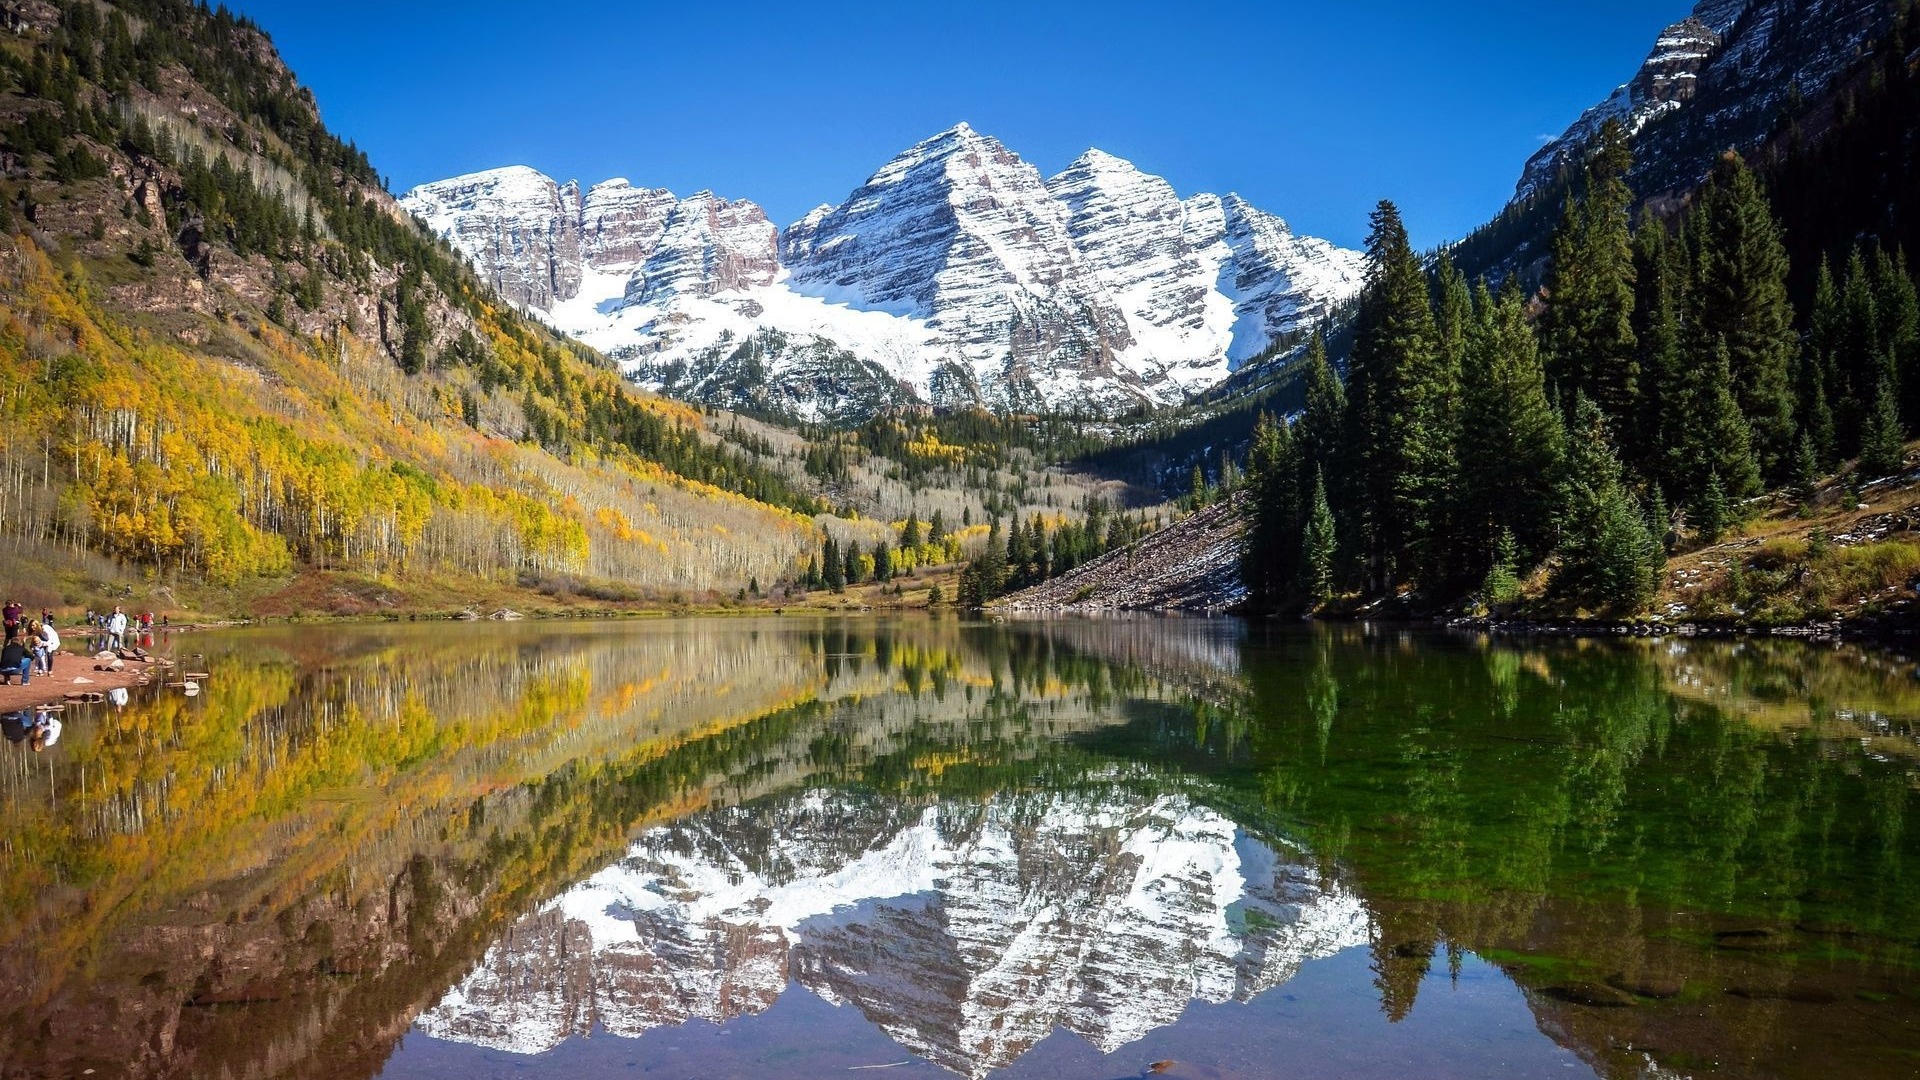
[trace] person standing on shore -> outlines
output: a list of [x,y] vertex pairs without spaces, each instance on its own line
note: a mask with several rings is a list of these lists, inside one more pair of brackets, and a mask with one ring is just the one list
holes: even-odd
[[3,623],[5,637],[10,640],[20,629],[20,625],[24,612],[24,607],[15,600],[9,599],[0,611],[0,623]]
[[44,620],[35,624],[34,641],[35,658],[39,664],[42,674],[51,675],[51,658],[60,649],[61,639],[52,623]]
[[108,618],[106,627],[109,639],[109,648],[120,649],[125,647],[125,637],[128,626],[128,619],[121,607],[116,605],[112,613]]

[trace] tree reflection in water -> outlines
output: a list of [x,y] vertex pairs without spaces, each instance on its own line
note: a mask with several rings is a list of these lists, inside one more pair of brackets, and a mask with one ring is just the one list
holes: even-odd
[[[400,1076],[412,1050],[392,1056],[407,1029],[503,1045],[537,1027],[541,1049],[570,1033],[754,1013],[797,984],[858,1009],[909,1051],[965,1074],[1014,1063],[1056,1023],[1106,1051],[1178,1030],[1189,1001],[1248,1001],[1326,952],[1363,945],[1379,1015],[1396,1022],[1419,1014],[1421,989],[1486,957],[1520,987],[1540,1029],[1608,1077],[1716,1065],[1716,1076],[1910,1076],[1915,1053],[1913,802],[1920,684],[1887,657],[1792,643],[1515,643],[1356,628],[1272,631],[1224,622],[1133,620],[979,625],[948,620],[842,619],[270,631],[185,638],[214,674],[197,700],[162,694],[70,712],[61,744],[41,756],[1,747],[1,1059],[8,1075]],[[1252,1028],[1219,1048],[1252,1075],[1287,1065]]]

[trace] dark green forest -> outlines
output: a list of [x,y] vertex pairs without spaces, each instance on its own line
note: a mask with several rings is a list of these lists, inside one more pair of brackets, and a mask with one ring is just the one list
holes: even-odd
[[1371,219],[1368,278],[1343,379],[1317,341],[1308,358],[1303,407],[1290,421],[1262,418],[1247,460],[1256,516],[1244,569],[1253,607],[1265,610],[1317,607],[1337,597],[1414,597],[1436,606],[1470,595],[1497,609],[1517,598],[1520,582],[1545,565],[1548,596],[1560,607],[1631,614],[1651,603],[1666,556],[1685,546],[1711,543],[1753,511],[1750,500],[1769,490],[1804,497],[1820,479],[1841,471],[1855,487],[1902,470],[1904,441],[1920,430],[1920,309],[1908,254],[1915,239],[1915,118],[1920,116],[1920,86],[1905,52],[1917,23],[1912,13],[1835,108],[1831,129],[1813,143],[1792,130],[1749,161],[1727,152],[1680,212],[1658,217],[1627,184],[1633,157],[1617,124],[1600,135],[1550,237],[1551,258],[1540,286],[1467,280],[1444,253],[1431,267],[1412,251],[1397,208],[1383,201]]

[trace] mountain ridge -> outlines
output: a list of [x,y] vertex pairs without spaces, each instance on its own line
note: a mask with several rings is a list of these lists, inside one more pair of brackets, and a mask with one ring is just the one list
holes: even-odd
[[[777,232],[775,260],[765,259],[764,231],[718,237],[699,249],[707,273],[646,287],[631,260],[595,259],[575,238],[590,201],[565,202],[566,185],[519,165],[420,185],[400,200],[433,231],[451,241],[503,294],[607,352],[641,383],[708,403],[738,405],[738,389],[721,390],[715,380],[745,340],[775,330],[789,343],[762,356],[770,384],[801,373],[805,355],[831,354],[861,387],[794,397],[785,408],[804,420],[866,415],[903,402],[1119,413],[1143,404],[1166,404],[1218,383],[1247,358],[1324,317],[1359,289],[1361,255],[1294,231],[1234,194],[1180,197],[1165,180],[1095,148],[1049,178],[994,139],[962,122],[899,153],[838,204],[823,204]],[[491,197],[504,178],[513,180],[511,200]],[[646,189],[657,202],[676,198],[662,189]],[[639,248],[658,241],[633,229]],[[1149,234],[1144,248],[1129,232]]]

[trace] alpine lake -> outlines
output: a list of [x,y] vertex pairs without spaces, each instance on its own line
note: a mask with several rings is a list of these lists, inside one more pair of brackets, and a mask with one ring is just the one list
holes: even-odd
[[196,697],[156,686],[116,703],[68,707],[54,745],[0,744],[0,1077],[727,1077],[1660,1078],[1908,1078],[1920,1076],[1920,677],[1894,653],[1766,639],[1516,640],[1367,626],[1299,627],[1151,617],[1061,621],[773,617],[493,624],[382,624],[258,629],[173,636],[160,649],[208,677]]

